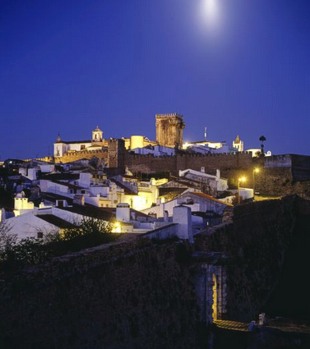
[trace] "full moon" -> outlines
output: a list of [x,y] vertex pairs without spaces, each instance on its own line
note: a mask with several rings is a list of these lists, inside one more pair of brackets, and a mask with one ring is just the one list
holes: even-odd
[[213,26],[218,22],[219,12],[218,0],[203,0],[202,10],[203,14],[208,26]]
[[223,33],[225,21],[224,20],[224,13],[225,7],[223,6],[225,1],[223,0],[197,0],[197,16],[195,20],[195,24],[196,24],[199,31],[204,38],[210,40],[217,40]]

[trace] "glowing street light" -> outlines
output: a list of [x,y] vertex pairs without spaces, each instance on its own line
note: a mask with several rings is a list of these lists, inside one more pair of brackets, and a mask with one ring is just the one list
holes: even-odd
[[242,176],[243,177],[239,177],[238,180],[238,204],[240,204],[240,184],[246,182],[246,177]]

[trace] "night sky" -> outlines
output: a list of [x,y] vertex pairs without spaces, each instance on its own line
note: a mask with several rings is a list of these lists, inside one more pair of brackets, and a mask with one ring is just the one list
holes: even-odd
[[144,135],[155,141],[155,114],[176,112],[183,115],[186,126],[184,132],[184,141],[195,141],[204,139],[204,128],[207,127],[207,139],[214,141],[226,141],[229,145],[238,134],[245,143],[245,148],[259,148],[261,135],[266,136],[265,149],[275,154],[293,153],[310,155],[310,0],[49,0],[0,0],[0,160],[51,155],[58,132],[65,141],[91,139],[91,131],[98,125],[103,131],[105,138]]

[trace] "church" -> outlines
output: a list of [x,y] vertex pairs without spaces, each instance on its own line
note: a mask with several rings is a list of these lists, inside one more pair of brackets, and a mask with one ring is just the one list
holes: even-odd
[[59,134],[54,145],[54,155],[55,159],[61,158],[65,155],[69,155],[70,153],[74,153],[86,151],[90,151],[101,150],[108,146],[108,142],[103,139],[103,133],[101,129],[97,126],[92,132],[92,136],[91,140],[75,141],[65,141],[61,139]]
[[[149,140],[147,137],[140,135],[133,135],[127,138],[123,137],[124,145],[125,149],[131,151],[140,148],[161,146],[166,147],[181,147],[183,142],[183,133],[184,123],[181,115],[175,113],[173,114],[160,114],[156,115],[156,141]],[[105,139],[103,136],[103,131],[97,126],[92,132],[92,136],[90,140],[70,141],[64,141],[59,134],[54,145],[54,151],[53,153],[55,162],[66,162],[72,160],[76,160],[80,158],[89,158],[89,156],[99,156],[107,153],[111,139]]]

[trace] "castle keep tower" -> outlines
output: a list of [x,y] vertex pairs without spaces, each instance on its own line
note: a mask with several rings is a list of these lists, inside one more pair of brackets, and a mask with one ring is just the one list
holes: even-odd
[[181,148],[183,143],[183,130],[185,126],[182,115],[175,113],[170,114],[156,114],[156,140],[158,144],[163,146]]

